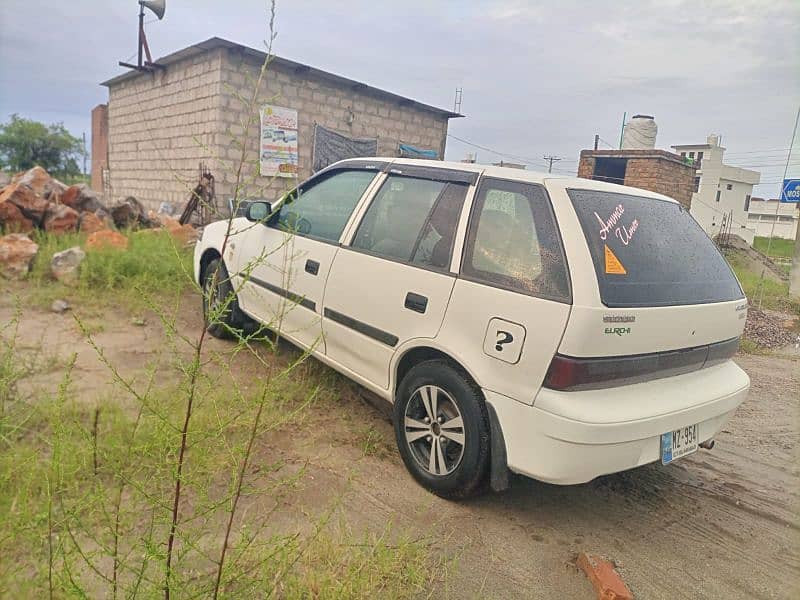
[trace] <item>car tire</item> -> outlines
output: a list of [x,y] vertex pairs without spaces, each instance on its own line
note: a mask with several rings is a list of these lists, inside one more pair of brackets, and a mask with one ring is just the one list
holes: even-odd
[[429,360],[414,366],[405,376],[399,385],[393,416],[396,439],[401,456],[406,466],[417,482],[430,491],[442,497],[452,499],[469,497],[483,491],[489,466],[490,446],[490,430],[487,411],[480,389],[462,370],[445,360]]
[[[204,319],[207,324],[207,331],[214,337],[221,339],[235,339],[245,332],[252,321],[241,310],[226,268],[221,259],[215,259],[210,261],[203,272],[203,293],[202,298]],[[222,313],[215,316],[214,322],[209,321],[212,317],[210,314],[212,306],[219,306],[229,298],[230,300]]]

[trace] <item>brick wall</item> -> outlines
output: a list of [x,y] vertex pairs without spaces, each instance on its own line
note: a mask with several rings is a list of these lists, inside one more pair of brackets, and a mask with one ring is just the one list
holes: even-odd
[[[350,136],[378,139],[378,156],[396,156],[399,142],[438,151],[443,157],[447,130],[447,118],[409,106],[401,106],[397,103],[342,84],[274,65],[269,67],[259,92],[257,105],[270,104],[296,109],[298,113],[299,180],[311,176],[314,123]],[[222,60],[222,107],[223,129],[221,154],[223,171],[217,174],[217,195],[232,196],[235,167],[241,158],[241,148],[238,144],[243,138],[248,116],[253,118],[246,141],[245,195],[270,199],[296,183],[292,178],[270,178],[257,176],[259,138],[258,112],[248,115],[242,101],[252,94],[261,64],[233,49],[227,49]],[[346,122],[352,110],[352,124]]]
[[198,164],[203,160],[215,171],[216,145],[219,141],[220,101],[221,84],[220,79],[221,50],[213,50],[169,65],[166,70],[129,79],[110,86],[108,111],[109,129],[108,147],[112,203],[131,194],[153,210],[163,201],[171,202],[178,209],[184,205],[198,180]]
[[690,209],[691,205],[696,168],[683,162],[680,156],[664,150],[585,150],[581,152],[578,170],[578,177],[593,179],[597,158],[622,158],[627,160],[624,184],[630,186],[660,193],[675,199]]
[[108,165],[108,104],[100,104],[93,109],[91,115],[91,131],[92,135],[91,142],[91,188],[96,191],[102,193],[103,191],[103,181],[102,177],[103,171]]
[[694,186],[695,168],[678,161],[662,158],[629,158],[627,164],[625,184],[663,194],[677,200],[686,207],[690,209]]

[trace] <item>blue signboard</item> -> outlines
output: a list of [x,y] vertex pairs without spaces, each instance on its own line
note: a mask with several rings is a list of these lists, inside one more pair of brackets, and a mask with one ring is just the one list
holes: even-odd
[[796,203],[800,202],[800,179],[784,179],[780,201],[787,203]]

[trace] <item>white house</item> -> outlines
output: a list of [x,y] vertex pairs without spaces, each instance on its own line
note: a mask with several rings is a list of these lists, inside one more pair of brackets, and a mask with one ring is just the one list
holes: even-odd
[[751,245],[756,234],[748,219],[748,211],[753,188],[761,180],[759,172],[723,164],[724,147],[720,145],[718,135],[713,134],[708,136],[706,144],[675,145],[671,147],[685,159],[694,161],[698,168],[695,180],[695,191],[693,195],[690,212],[708,234],[712,237],[720,233],[722,226],[731,222],[730,232],[742,237]]
[[748,228],[754,228],[756,236],[772,236],[787,239],[795,239],[800,217],[800,208],[797,203],[781,203],[776,199],[766,200],[762,198],[752,198],[749,206],[748,221]]

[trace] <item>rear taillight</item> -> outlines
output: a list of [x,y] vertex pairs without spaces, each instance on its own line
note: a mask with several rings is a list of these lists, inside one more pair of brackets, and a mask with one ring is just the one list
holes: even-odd
[[557,354],[552,360],[544,380],[544,386],[555,390],[572,391],[612,387],[683,374],[720,363],[731,358],[738,348],[739,338],[708,345],[670,351],[619,357],[600,357],[582,358],[570,357]]

